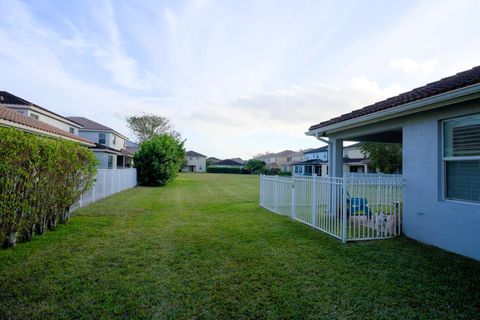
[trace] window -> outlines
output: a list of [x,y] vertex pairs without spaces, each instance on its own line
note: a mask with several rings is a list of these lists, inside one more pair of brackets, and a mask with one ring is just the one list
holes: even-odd
[[117,144],[116,143],[116,137],[114,134],[113,137],[112,142],[113,140],[113,145]]
[[99,136],[99,142],[97,143],[102,144],[106,144],[106,134],[104,133],[100,133]]
[[108,158],[108,169],[112,169],[113,167],[113,156],[109,155]]
[[443,121],[443,152],[444,174],[444,198],[448,199],[475,202],[480,202],[480,114]]
[[73,133],[74,135],[75,131],[73,127],[69,127],[69,131],[72,135]]
[[31,113],[30,116],[31,117],[37,120],[39,120],[39,116],[36,114]]

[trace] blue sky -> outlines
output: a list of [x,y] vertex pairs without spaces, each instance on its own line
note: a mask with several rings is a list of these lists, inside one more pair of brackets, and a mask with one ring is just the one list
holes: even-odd
[[126,127],[126,116],[147,112],[169,117],[186,140],[186,148],[220,158],[240,157],[249,158],[260,152],[317,147],[321,143],[303,134],[310,125],[480,64],[478,56],[480,51],[480,1],[227,1],[71,1],[51,0],[21,1],[1,0],[2,16],[0,23],[0,88],[64,115],[85,116],[133,137]]

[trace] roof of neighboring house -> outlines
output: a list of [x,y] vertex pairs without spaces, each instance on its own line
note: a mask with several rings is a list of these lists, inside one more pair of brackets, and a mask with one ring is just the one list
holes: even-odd
[[[301,161],[303,162],[298,162],[292,165],[310,165],[325,164],[329,162],[327,160],[315,159],[309,159],[311,160]],[[344,157],[343,159],[343,163],[360,163],[368,160],[364,158],[348,158]]]
[[100,131],[108,131],[113,132],[126,140],[128,140],[128,138],[115,130],[111,128],[96,122],[84,117],[72,116],[68,116],[70,117],[65,117],[83,126],[81,127],[84,127],[79,130],[84,130],[89,131],[87,130]]
[[208,157],[207,160],[214,161],[221,161],[221,159],[214,157]]
[[94,142],[79,136],[75,135],[63,130],[25,115],[13,110],[6,107],[0,106],[0,123],[2,123],[28,131],[27,127],[28,128],[32,128],[32,132],[37,132],[42,133],[42,132],[46,135],[63,137],[67,139],[77,141],[89,145],[94,145]]
[[214,164],[217,165],[230,165],[235,166],[244,165],[244,164],[238,161],[231,159],[227,159],[218,162]]
[[197,152],[193,151],[188,151],[184,154],[186,154],[186,156],[190,156],[205,157],[206,159],[206,156]]
[[295,153],[295,151],[289,150],[285,150],[280,152],[279,152],[275,154],[274,155],[278,157],[285,157],[290,155],[291,154]]
[[304,154],[309,154],[316,153],[324,151],[327,151],[328,149],[328,145],[318,148],[314,149],[312,149],[308,151],[303,153]]
[[448,77],[442,79],[412,90],[362,108],[317,124],[310,127],[309,130],[317,129],[345,121],[399,106],[405,104],[416,101],[451,91],[472,85],[480,83],[480,65],[469,70],[458,73],[455,75]]
[[67,121],[72,122],[78,125],[80,125],[80,124],[66,117],[60,115],[45,108],[28,101],[12,94],[6,91],[0,91],[0,104],[24,106],[28,108],[28,107],[32,107],[32,106],[52,114],[61,118]]

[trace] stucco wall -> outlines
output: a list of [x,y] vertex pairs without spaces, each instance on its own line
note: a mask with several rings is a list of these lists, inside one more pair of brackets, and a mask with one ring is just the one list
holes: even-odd
[[94,153],[99,162],[99,164],[97,167],[97,168],[102,169],[108,169],[108,157],[109,155],[113,156],[113,165],[111,169],[116,169],[116,161],[117,163],[116,155],[104,152],[98,152],[94,151]]
[[431,112],[415,117],[411,117],[405,122],[403,130],[403,169],[406,186],[404,196],[404,231],[406,235],[420,241],[438,246],[451,251],[475,258],[480,260],[480,204],[456,202],[443,199],[443,164],[441,158],[441,126],[440,121],[449,118],[476,112],[480,113],[480,104],[473,104],[469,103],[453,108],[449,108],[439,112]]
[[190,156],[185,156],[187,163],[188,166],[194,166],[194,172],[206,172],[206,157]]
[[405,179],[403,225],[404,232],[407,236],[422,242],[480,260],[480,203],[456,202],[443,199],[443,164],[441,156],[441,121],[447,119],[480,112],[480,100],[477,99],[399,118],[371,124],[330,135],[331,138],[339,138],[355,142],[355,137],[391,129],[403,128],[403,174]]

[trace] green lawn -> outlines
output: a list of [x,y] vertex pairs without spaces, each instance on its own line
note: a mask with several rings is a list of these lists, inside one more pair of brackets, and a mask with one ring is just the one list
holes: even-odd
[[245,318],[406,319],[475,319],[480,315],[480,263],[402,237],[390,240],[345,244],[288,218],[273,214],[258,207],[259,176],[200,174],[184,174],[166,188],[135,188],[78,210],[68,224],[13,249],[0,251],[0,319],[46,319],[61,318],[104,319],[113,318],[136,319],[215,319]]

